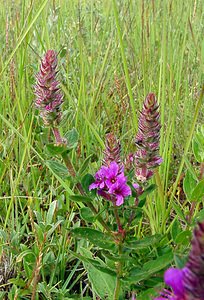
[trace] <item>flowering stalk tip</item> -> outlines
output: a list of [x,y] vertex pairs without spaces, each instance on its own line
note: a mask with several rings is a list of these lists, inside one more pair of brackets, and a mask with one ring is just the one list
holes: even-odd
[[118,165],[120,170],[118,171],[123,171],[123,166],[121,162],[121,146],[120,142],[113,133],[108,133],[107,135],[106,133],[105,149],[103,152],[104,156],[103,161],[102,160],[103,165],[108,167],[111,163],[111,162],[115,161]]
[[43,58],[41,62],[40,69],[39,73],[35,76],[37,81],[34,87],[34,92],[36,96],[35,103],[36,108],[40,111],[40,115],[43,119],[44,125],[49,126],[55,126],[59,124],[61,119],[61,106],[63,102],[63,96],[59,86],[60,83],[57,79],[57,53],[53,50],[48,50]]
[[150,178],[153,174],[155,168],[161,164],[162,159],[159,155],[159,150],[160,130],[161,126],[159,120],[160,115],[158,110],[159,106],[156,99],[155,94],[151,93],[147,95],[147,96],[144,102],[142,110],[140,114],[139,123],[139,127],[138,132],[136,136],[136,144],[138,148],[137,152],[136,152],[134,157],[136,170],[135,171],[135,175],[138,181],[144,182]]
[[121,161],[120,155],[121,149],[120,141],[117,139],[113,133],[108,133],[106,136],[106,144],[105,142],[106,147],[103,153],[104,157],[102,163],[102,167],[96,172],[95,177],[95,182],[89,186],[89,190],[96,189],[98,190],[98,194],[107,200],[112,201],[113,205],[119,206],[124,203],[124,198],[131,195],[131,190],[127,183],[127,179],[124,174],[124,167]]

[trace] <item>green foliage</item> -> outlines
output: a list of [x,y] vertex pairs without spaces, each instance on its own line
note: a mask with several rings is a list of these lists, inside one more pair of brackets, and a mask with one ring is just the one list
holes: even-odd
[[[204,194],[204,184],[201,174],[201,165],[204,161],[204,149],[203,104],[197,98],[203,78],[204,44],[199,42],[203,39],[202,23],[203,17],[202,1],[126,1],[69,1],[65,0],[47,1],[17,1],[0,4],[1,14],[1,44],[0,121],[1,125],[0,142],[0,205],[1,209],[0,224],[0,271],[6,266],[10,273],[0,273],[1,283],[0,299],[81,299],[113,299],[118,265],[122,265],[120,299],[131,298],[131,290],[137,293],[137,299],[151,299],[154,292],[162,287],[161,280],[165,268],[172,264],[182,268],[188,251],[192,228],[198,220],[204,220],[203,202]],[[111,203],[102,201],[94,191],[89,192],[89,186],[93,181],[93,176],[101,162],[105,133],[113,131],[121,140],[124,156],[135,151],[134,140],[137,127],[137,116],[144,98],[149,91],[156,92],[160,105],[162,129],[160,153],[164,161],[159,170],[162,183],[158,188],[158,180],[153,181],[147,186],[135,205],[136,191],[118,211],[125,232],[124,241],[120,240]],[[33,87],[41,59],[46,50],[52,48],[59,52],[59,78],[64,96],[64,112],[61,131],[68,144],[56,145],[50,129],[42,126],[33,105]],[[63,161],[62,154],[67,154],[76,169],[76,176],[72,177]],[[182,193],[182,184],[177,188],[183,171],[185,175],[183,186],[185,195],[180,197]],[[85,195],[80,194],[76,183],[81,183]],[[107,226],[106,231],[101,223],[101,218]],[[192,140],[194,128],[198,124],[197,130]],[[123,244],[120,255],[117,249]]]
[[200,163],[204,162],[204,125],[198,127],[196,132],[192,141],[192,146],[194,155],[197,161],[198,162]]

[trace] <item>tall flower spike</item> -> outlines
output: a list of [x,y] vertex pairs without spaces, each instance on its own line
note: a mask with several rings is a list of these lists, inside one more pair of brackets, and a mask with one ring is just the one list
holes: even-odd
[[121,146],[120,142],[113,133],[110,133],[106,134],[106,140],[105,145],[106,147],[103,153],[104,154],[104,158],[103,159],[102,164],[107,167],[114,161],[118,164],[119,168],[119,172],[120,174],[123,170],[123,165],[121,162],[120,153],[121,155]]
[[197,228],[194,231],[194,235],[192,241],[192,246],[190,254],[187,263],[183,269],[170,268],[165,272],[164,279],[166,284],[172,287],[173,292],[172,293],[166,290],[161,293],[161,297],[156,298],[155,300],[167,300],[165,299],[174,300],[204,300],[204,222],[198,224]]
[[159,155],[159,150],[160,130],[161,126],[159,120],[160,115],[158,109],[158,104],[155,95],[151,93],[147,95],[147,96],[144,102],[142,112],[140,113],[139,126],[138,132],[136,138],[136,144],[139,150],[135,154],[135,166],[136,168],[135,173],[136,177],[139,181],[144,182],[150,178],[154,174],[153,169],[160,165],[163,159]]
[[49,126],[54,126],[58,125],[61,119],[61,106],[63,102],[63,96],[59,86],[60,82],[57,79],[57,53],[53,50],[48,50],[45,55],[41,62],[40,68],[40,72],[36,76],[37,81],[34,87],[34,92],[36,96],[35,103],[36,108],[40,110],[40,115],[43,119],[44,125]]

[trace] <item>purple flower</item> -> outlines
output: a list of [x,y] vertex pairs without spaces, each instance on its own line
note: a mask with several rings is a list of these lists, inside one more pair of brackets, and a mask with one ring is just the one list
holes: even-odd
[[124,202],[124,198],[130,195],[131,195],[131,191],[130,187],[126,184],[126,178],[123,174],[119,175],[117,181],[110,187],[109,192],[109,193],[114,195],[116,199],[116,205],[119,206],[123,204]]
[[158,300],[166,299],[175,300],[187,300],[184,295],[185,290],[184,289],[183,279],[184,279],[185,268],[183,269],[170,268],[165,272],[164,276],[164,280],[166,284],[172,287],[173,293],[167,290],[164,290],[164,291],[160,293],[162,297],[159,297],[154,300]]
[[[111,188],[112,185],[115,184],[120,177],[120,176],[124,177],[124,175],[119,169],[119,165],[114,161],[112,162],[111,163],[107,169],[106,167],[106,180],[105,182],[108,188]],[[122,169],[123,171],[123,168]]]
[[204,222],[198,224],[198,227],[194,231],[194,235],[192,241],[192,247],[187,263],[183,269],[170,268],[166,271],[164,276],[164,280],[167,285],[171,286],[172,290],[172,293],[166,290],[160,293],[161,297],[156,298],[153,300],[167,300],[165,299],[174,300],[204,300],[204,239]]
[[106,170],[107,168],[103,166],[102,165],[101,169],[98,170],[98,172],[96,172],[95,177],[96,181],[89,186],[89,190],[95,189],[100,188],[98,189],[103,189],[105,186],[106,175],[107,171]]
[[100,195],[107,200],[111,201],[118,206],[122,205],[124,202],[124,198],[130,195],[131,195],[131,191],[130,187],[126,184],[127,180],[125,176],[124,175],[123,168],[121,169],[119,165],[114,161],[113,162],[112,161],[108,167],[106,167],[102,166],[100,170],[95,174],[95,182],[93,183],[89,186],[89,190],[96,189],[98,189],[98,194]]

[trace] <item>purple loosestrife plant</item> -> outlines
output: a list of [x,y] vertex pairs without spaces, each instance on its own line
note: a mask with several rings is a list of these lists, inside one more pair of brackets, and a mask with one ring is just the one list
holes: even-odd
[[36,108],[40,110],[40,115],[42,118],[45,126],[51,126],[55,127],[60,123],[61,117],[61,106],[63,102],[63,96],[59,86],[60,83],[57,79],[57,53],[53,50],[48,50],[43,58],[41,62],[40,68],[40,72],[36,76],[37,81],[34,87],[34,92],[36,96],[35,103]]
[[142,112],[140,113],[139,126],[138,132],[136,138],[136,144],[139,150],[135,154],[134,160],[135,164],[135,175],[138,181],[144,182],[151,178],[154,172],[153,169],[160,165],[163,159],[159,155],[159,150],[160,130],[161,126],[159,122],[159,117],[160,117],[158,109],[158,104],[155,95],[151,93],[147,95],[147,96],[144,102]]
[[204,300],[204,222],[198,224],[197,228],[194,231],[194,235],[192,241],[192,246],[188,260],[184,268],[182,269],[171,268],[166,271],[164,276],[164,280],[167,285],[171,286],[173,292],[165,290],[161,292],[161,296],[154,300],[167,300],[165,299],[174,300]]

